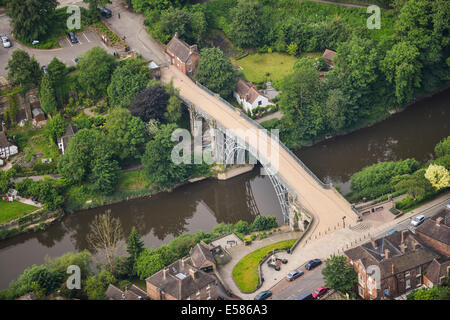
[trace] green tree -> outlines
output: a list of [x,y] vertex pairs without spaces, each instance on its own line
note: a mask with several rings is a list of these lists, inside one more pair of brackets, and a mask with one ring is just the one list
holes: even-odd
[[393,180],[395,190],[398,191],[404,192],[411,196],[415,199],[419,197],[419,198],[425,195],[429,191],[431,186],[428,180],[424,177],[422,172],[422,175],[415,174],[411,174],[403,175],[398,177],[394,177]]
[[298,52],[298,44],[294,42],[291,42],[288,46],[286,51],[289,55],[296,56]]
[[235,70],[230,61],[219,48],[206,48],[200,51],[202,58],[200,61],[197,70],[195,71],[194,78],[214,92],[219,94],[223,97],[226,98],[230,97],[236,85],[237,79],[237,75]]
[[146,124],[139,118],[133,117],[128,109],[122,108],[114,108],[109,115],[105,124],[105,127],[107,131],[107,137],[111,142],[114,147],[115,152],[119,157],[122,160],[133,158],[137,158],[141,154],[140,150],[144,145],[146,141],[145,130]]
[[99,145],[96,149],[97,155],[91,163],[92,168],[90,176],[91,186],[92,189],[102,194],[107,195],[113,193],[118,180],[118,173],[120,168],[116,160],[112,159],[111,153],[107,149],[101,150],[103,148]]
[[49,77],[51,82],[54,86],[59,84],[59,83],[63,82],[66,72],[66,65],[57,58],[55,56],[47,66],[47,69]]
[[115,106],[124,108],[129,106],[133,101],[136,95],[146,88],[150,78],[149,71],[146,65],[146,63],[138,59],[127,59],[118,65],[111,77],[111,81],[107,89],[108,96],[112,105]]
[[55,141],[58,138],[63,136],[65,132],[67,127],[67,123],[66,122],[60,114],[57,114],[48,120],[45,129],[46,136]]
[[436,145],[434,151],[437,157],[443,157],[450,154],[450,136],[446,137],[448,138],[445,138]]
[[103,49],[99,47],[93,47],[93,48],[84,53],[79,59],[78,65],[79,69],[78,78],[78,82],[81,88],[85,90],[91,97],[98,98],[105,95],[115,66],[115,61],[113,56],[109,54]]
[[130,267],[131,270],[133,270],[133,274],[136,274],[136,262],[142,252],[143,252],[144,248],[144,243],[141,239],[141,237],[137,232],[135,227],[133,227],[130,234],[128,238],[127,247],[127,251],[129,255],[128,260]]
[[421,68],[422,66],[418,58],[419,58],[420,54],[416,46],[406,42],[401,42],[394,45],[392,49],[387,52],[385,58],[382,62],[382,67],[386,76],[387,80],[395,85],[395,94],[397,98],[397,102],[400,104],[406,103],[412,100],[414,93],[414,89],[420,87],[421,79]]
[[234,226],[234,230],[239,233],[246,234],[248,234],[249,233],[251,229],[249,224],[248,223],[248,222],[240,220]]
[[42,265],[40,266],[33,265],[32,267],[26,269],[23,273],[10,287],[14,293],[14,297],[18,297],[30,292],[35,291],[41,291],[42,289],[43,294],[47,295],[53,292],[58,289],[61,285],[63,280],[63,275],[55,270],[49,270],[48,267]]
[[425,173],[425,177],[431,184],[435,189],[435,190],[439,190],[447,188],[450,186],[450,174],[448,170],[443,166],[431,164],[427,169]]
[[177,123],[181,120],[182,116],[182,101],[179,97],[175,95],[171,95],[168,102],[167,109],[167,110],[164,115],[168,122],[171,123]]
[[200,43],[203,39],[203,37],[207,29],[207,23],[205,15],[202,11],[189,11],[185,9],[176,9],[163,12],[160,20],[161,30],[164,36],[164,39],[159,39],[164,42],[172,37],[177,32],[180,39],[182,39],[188,43]]
[[352,292],[357,282],[357,275],[352,266],[348,264],[345,256],[333,256],[325,261],[325,266],[322,270],[322,274],[325,281],[325,285],[329,288],[331,288],[344,293],[348,293]]
[[331,89],[328,93],[327,99],[325,103],[325,114],[329,128],[334,132],[340,131],[345,125],[345,111],[346,99],[343,93],[340,89]]
[[85,281],[85,289],[87,296],[89,300],[105,300],[107,299],[106,295],[106,291],[110,283],[111,284],[116,284],[117,280],[112,273],[104,269],[96,275],[89,278]]
[[8,65],[6,69],[8,69],[8,79],[11,83],[16,84],[23,85],[27,85],[31,84],[36,85],[39,83],[41,76],[41,72],[39,64],[34,57],[30,58],[29,54],[23,50],[19,49],[13,51],[11,58],[8,62]]
[[183,181],[189,176],[189,169],[188,165],[181,164],[179,165],[174,163],[171,158],[171,154],[174,147],[177,143],[171,140],[172,132],[178,127],[174,124],[169,124],[167,125],[162,125],[159,132],[155,135],[154,139],[147,143],[146,149],[142,159],[143,169],[145,174],[151,181],[155,183],[161,188],[167,188],[171,187],[176,183]]
[[41,84],[40,89],[40,95],[42,107],[43,111],[48,114],[53,115],[54,115],[57,110],[58,104],[56,100],[55,93],[48,75],[44,74]]
[[136,262],[136,272],[140,279],[144,279],[150,276],[159,271],[165,267],[164,260],[162,256],[154,250],[145,249],[139,256]]
[[93,18],[97,17],[98,15],[98,9],[99,7],[103,7],[107,4],[109,4],[112,2],[109,0],[83,0],[84,3],[88,3],[88,12],[90,17]]
[[160,85],[156,85],[146,89],[139,93],[135,98],[132,104],[129,108],[132,115],[138,117],[145,122],[147,122],[151,119],[155,119],[159,121],[165,120],[164,114],[167,110],[167,106],[169,101],[170,96],[167,92],[165,88]]
[[17,38],[29,43],[35,40],[41,40],[50,33],[53,23],[55,15],[55,11],[58,4],[57,0],[9,0],[7,4],[8,10],[8,14],[11,18],[11,24],[13,32]]
[[230,26],[230,31],[233,42],[240,48],[250,48],[259,46],[264,36],[263,22],[262,17],[262,7],[259,2],[244,0],[240,0],[235,8],[231,10],[230,15],[232,18]]

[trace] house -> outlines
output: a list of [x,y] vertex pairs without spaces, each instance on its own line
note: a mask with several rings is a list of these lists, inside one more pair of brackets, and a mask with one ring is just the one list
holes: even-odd
[[33,120],[37,122],[38,123],[42,121],[45,121],[45,115],[42,109],[40,108],[34,108],[36,109],[32,109],[32,112]]
[[198,65],[199,61],[201,57],[198,51],[197,45],[190,45],[185,42],[178,37],[178,32],[176,32],[174,36],[166,46],[165,54],[167,61],[171,64],[176,66],[182,72],[191,76],[193,75]]
[[178,260],[164,269],[159,271],[146,279],[147,293],[152,300],[213,300],[217,299],[216,280],[213,276],[197,268],[190,263],[190,258],[184,258]]
[[322,56],[329,65],[333,65],[333,63],[332,61],[336,54],[336,52],[328,49],[325,49],[325,50]]
[[133,285],[130,287],[126,286],[124,291],[121,290],[115,286],[111,284],[107,288],[106,292],[106,296],[107,296],[109,300],[150,300],[150,299],[146,292],[135,285]]
[[424,285],[430,288],[437,286],[443,285],[445,279],[450,278],[450,259],[434,259],[432,263],[428,267],[425,272],[424,277]]
[[16,299],[17,300],[38,300],[36,296],[35,297],[34,293],[30,292],[30,293],[24,295]]
[[5,129],[4,131],[0,131],[0,158],[7,159],[11,156],[17,154],[18,152],[18,147],[15,145],[7,138]]
[[263,107],[274,104],[269,98],[258,91],[256,87],[252,84],[241,79],[237,83],[235,91],[234,90],[233,95],[238,103],[243,107],[246,112],[253,112],[251,111],[258,107]]
[[417,227],[415,231],[416,235],[428,246],[442,255],[450,257],[450,212],[444,210],[434,216],[430,219],[425,220],[422,224]]
[[61,150],[61,152],[63,155],[68,145],[68,141],[70,140],[70,138],[74,136],[78,130],[70,124],[69,124],[66,129],[66,130],[65,134],[61,137],[57,139],[57,142],[59,150]]
[[[385,295],[391,297],[396,297],[423,285],[423,273],[433,261],[439,257],[439,255],[421,243],[417,237],[409,230],[400,231],[376,240],[373,239],[369,242],[346,251],[344,253],[349,263],[353,266],[358,278],[357,289],[359,295],[365,299],[381,299]],[[378,271],[379,277],[371,276],[373,271]]]
[[216,272],[216,262],[212,253],[208,245],[202,241],[192,248],[189,253],[193,266],[205,272]]

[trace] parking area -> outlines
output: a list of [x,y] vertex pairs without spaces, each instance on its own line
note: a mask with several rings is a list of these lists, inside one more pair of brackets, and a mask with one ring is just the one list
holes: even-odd
[[324,285],[324,280],[321,272],[324,266],[324,263],[312,270],[307,271],[303,265],[300,269],[305,273],[303,275],[292,281],[285,280],[286,274],[293,270],[280,269],[280,280],[283,276],[285,278],[283,279],[270,289],[274,295],[268,299],[273,300],[294,300],[302,294],[307,292],[311,292],[319,287]]
[[23,45],[17,42],[11,35],[10,20],[8,16],[3,13],[0,17],[0,34],[7,34],[10,39],[12,44],[12,48],[6,48],[0,47],[0,76],[5,76],[6,78],[7,72],[6,67],[13,51],[17,49],[21,49],[27,51],[32,56],[34,56],[41,66],[46,65],[55,57],[56,57],[67,65],[70,66],[76,64],[74,60],[85,52],[93,47],[98,46],[103,48],[111,54],[115,51],[104,44],[100,37],[93,31],[85,31],[76,33],[79,42],[75,44],[71,44],[69,37],[61,37],[58,41],[61,47],[56,49],[46,50],[34,49]]

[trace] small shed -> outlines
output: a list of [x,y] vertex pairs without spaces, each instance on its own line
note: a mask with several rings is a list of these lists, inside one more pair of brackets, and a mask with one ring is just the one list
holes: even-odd
[[322,56],[328,64],[333,65],[332,59],[335,57],[336,53],[337,52],[327,49],[326,48]]
[[45,115],[42,109],[40,108],[36,108],[32,110],[33,119],[37,122],[45,121]]
[[151,77],[155,78],[159,80],[161,76],[161,71],[160,66],[155,63],[154,61],[150,61],[148,65],[149,70],[150,68]]

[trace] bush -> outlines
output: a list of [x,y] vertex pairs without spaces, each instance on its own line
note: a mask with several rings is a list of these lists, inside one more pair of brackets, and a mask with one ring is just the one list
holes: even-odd
[[278,227],[278,225],[275,217],[271,216],[268,217],[264,216],[258,216],[254,221],[251,226],[251,230],[254,231],[261,231],[269,229]]
[[248,234],[250,231],[250,225],[247,223],[249,222],[243,221],[242,220],[238,222],[234,225],[234,230],[239,233],[246,234]]

